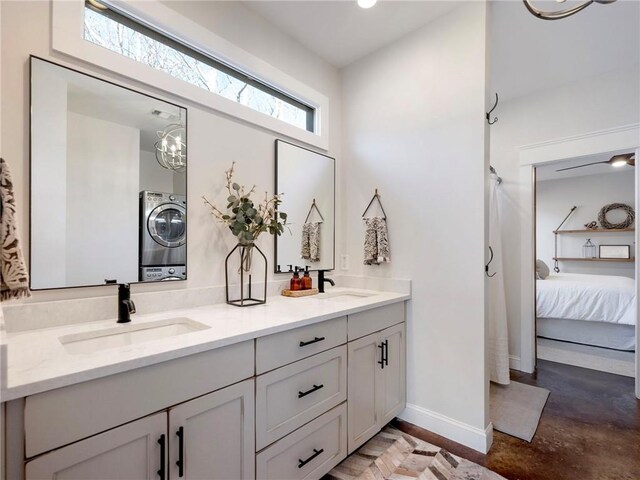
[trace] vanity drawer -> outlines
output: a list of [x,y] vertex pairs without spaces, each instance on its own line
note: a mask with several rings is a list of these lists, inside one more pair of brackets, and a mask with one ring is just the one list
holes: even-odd
[[340,345],[346,343],[347,337],[347,317],[341,317],[335,319],[259,338],[256,341],[256,373],[260,374]]
[[275,370],[256,378],[256,449],[263,448],[346,400],[347,386],[346,371],[347,347],[344,345]]
[[400,302],[347,316],[348,318],[348,340],[350,341],[384,329],[405,321],[405,302]]
[[25,401],[25,445],[27,458],[90,436],[227,386],[253,376],[254,368],[254,357],[253,340],[244,342],[89,381],[27,397]]
[[259,453],[256,458],[256,478],[263,480],[288,480],[319,479],[345,458],[347,453],[346,440],[347,433],[346,420],[346,404],[343,403]]

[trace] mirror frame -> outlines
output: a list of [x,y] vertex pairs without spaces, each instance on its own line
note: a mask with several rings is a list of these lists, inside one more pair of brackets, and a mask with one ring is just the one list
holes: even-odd
[[[42,291],[99,287],[112,287],[118,284],[109,284],[103,283],[99,284],[66,286],[42,288],[32,288],[32,248],[33,244],[32,231],[32,217],[33,157],[32,152],[33,132],[32,128],[33,112],[33,106],[32,102],[33,94],[33,83],[32,79],[33,71],[33,60],[38,60],[76,73],[129,91],[156,100],[172,105],[185,111],[185,127],[186,135],[187,151],[189,153],[188,108],[168,100],[138,91],[134,89],[100,77],[55,62],[32,54],[29,57],[29,187],[29,217],[28,221],[29,225],[29,251],[28,255],[29,269],[29,288],[33,291]],[[125,283],[132,284],[164,284],[176,282],[183,282],[188,280],[188,247],[185,251],[185,278],[169,281],[171,282],[153,281],[134,281]],[[185,231],[185,246],[188,245],[188,231],[189,227],[188,214],[188,171],[189,167],[187,159],[187,166],[185,172],[185,196],[187,199],[187,219]]]
[[[279,193],[278,186],[278,168],[279,164],[278,153],[278,143],[281,142],[327,158],[333,161],[333,213],[334,225],[332,234],[333,236],[333,246],[332,267],[327,269],[309,269],[310,272],[316,272],[320,270],[329,271],[335,270],[336,260],[336,178],[336,160],[335,158],[308,148],[303,147],[297,144],[280,139],[276,139],[274,143],[275,147],[275,187],[274,191],[277,195]],[[285,271],[277,272],[278,260],[278,235],[274,235],[274,263],[273,272],[275,273],[288,274],[291,272]]]

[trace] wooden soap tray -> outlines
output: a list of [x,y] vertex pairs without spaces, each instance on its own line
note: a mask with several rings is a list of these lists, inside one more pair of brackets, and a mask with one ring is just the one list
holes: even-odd
[[319,292],[317,288],[310,288],[312,289],[302,290],[292,290],[286,289],[282,290],[281,294],[284,296],[291,297],[302,297],[314,295],[318,294]]

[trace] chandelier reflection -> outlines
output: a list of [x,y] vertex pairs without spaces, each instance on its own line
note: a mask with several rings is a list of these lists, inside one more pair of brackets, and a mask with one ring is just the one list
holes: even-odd
[[168,125],[165,129],[157,132],[158,140],[155,144],[156,152],[156,158],[158,162],[162,167],[175,172],[182,172],[186,171],[187,153],[185,138],[186,129],[182,124],[177,123]]

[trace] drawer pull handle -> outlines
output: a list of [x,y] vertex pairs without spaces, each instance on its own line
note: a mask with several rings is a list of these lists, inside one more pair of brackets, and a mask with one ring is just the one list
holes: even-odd
[[376,362],[381,366],[381,369],[384,369],[385,365],[385,342],[382,342],[378,347],[380,350],[380,360]]
[[157,472],[157,474],[161,480],[165,480],[166,475],[165,474],[165,465],[166,461],[165,454],[165,434],[162,434],[157,442],[160,446],[161,450],[160,457],[160,468]]
[[299,346],[302,347],[309,345],[325,340],[325,337],[314,337],[314,339],[309,341],[301,341],[299,342]]
[[298,391],[298,398],[302,398],[314,392],[323,388],[324,386],[323,384],[317,385],[314,384],[313,386],[314,387],[309,390],[305,392]]
[[176,436],[178,436],[179,441],[179,445],[178,460],[176,461],[176,465],[178,468],[178,476],[183,478],[184,472],[184,428],[181,426],[176,432]]
[[298,469],[303,467],[310,462],[315,458],[324,452],[324,449],[316,450],[318,449],[313,449],[314,453],[308,458],[304,460],[299,459]]

